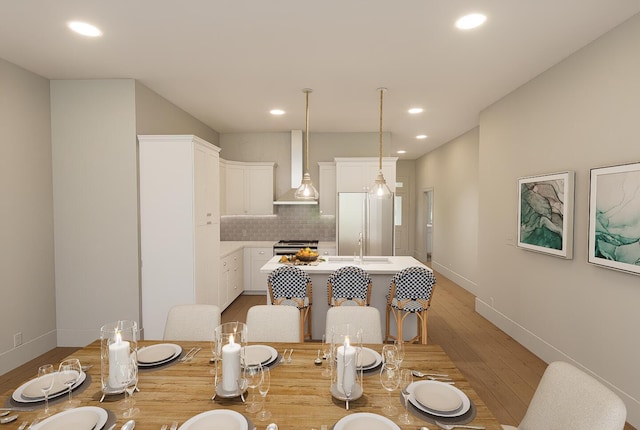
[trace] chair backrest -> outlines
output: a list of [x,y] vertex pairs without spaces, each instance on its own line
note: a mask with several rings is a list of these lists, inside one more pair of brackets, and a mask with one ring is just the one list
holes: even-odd
[[383,340],[380,314],[377,308],[364,306],[346,307],[336,306],[328,309],[326,317],[326,323],[325,334],[329,335],[332,327],[347,324],[353,325],[355,330],[362,329],[362,343],[372,343],[381,344]]
[[246,322],[248,331],[248,340],[251,342],[300,342],[300,311],[292,306],[254,305],[247,312]]
[[417,311],[424,310],[429,308],[432,295],[436,280],[433,272],[424,267],[418,266],[413,266],[404,269],[394,274],[391,280],[388,298],[388,303],[393,306],[399,309],[409,311]]
[[189,304],[185,305],[177,305],[171,308],[168,313],[163,337],[164,340],[210,341],[213,339],[214,329],[220,324],[221,314],[219,307],[214,305],[194,304]]
[[581,429],[620,430],[624,428],[626,417],[626,407],[618,396],[590,375],[565,362],[553,362],[547,368],[534,395],[518,430],[576,430]]
[[353,266],[346,266],[338,269],[331,273],[327,281],[328,302],[329,306],[338,306],[351,305],[368,306],[370,302],[372,283],[370,275],[361,268]]
[[283,266],[276,269],[269,274],[267,279],[270,302],[274,304],[298,306],[299,308],[311,305],[312,299],[312,287],[311,280],[308,274],[299,268],[292,266]]

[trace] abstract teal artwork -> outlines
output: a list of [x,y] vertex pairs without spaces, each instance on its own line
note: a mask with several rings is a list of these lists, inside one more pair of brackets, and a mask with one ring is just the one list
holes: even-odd
[[518,179],[518,247],[568,259],[572,259],[573,237],[573,210],[574,172],[563,172],[552,174],[527,177]]
[[589,243],[588,262],[635,274],[640,274],[640,163],[592,169],[591,170],[589,221]]

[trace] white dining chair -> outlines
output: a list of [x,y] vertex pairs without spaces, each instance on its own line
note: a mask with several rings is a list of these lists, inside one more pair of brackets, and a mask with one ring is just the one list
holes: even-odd
[[341,325],[348,324],[353,326],[355,330],[362,329],[362,343],[382,344],[382,334],[380,313],[377,308],[368,306],[336,306],[328,309],[326,317],[326,324],[325,333],[328,334],[331,332],[331,328]]
[[518,427],[502,425],[505,430],[589,430],[622,430],[625,424],[626,416],[626,407],[620,398],[596,379],[568,363],[559,361],[551,363],[545,371],[522,421]]
[[246,323],[248,331],[248,342],[300,342],[300,313],[296,307],[290,306],[258,305],[250,307],[247,313]]
[[214,330],[220,324],[221,316],[221,312],[218,306],[214,305],[196,304],[174,305],[168,313],[164,331],[163,340],[170,340],[199,341],[212,341]]

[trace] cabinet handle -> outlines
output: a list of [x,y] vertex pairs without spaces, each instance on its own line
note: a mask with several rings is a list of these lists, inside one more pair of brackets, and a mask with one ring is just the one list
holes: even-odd
[[213,214],[211,213],[207,213],[206,216],[209,217]]
[[207,224],[212,224],[212,221],[207,221]]
[[259,251],[259,254],[264,255],[265,253],[265,251]]

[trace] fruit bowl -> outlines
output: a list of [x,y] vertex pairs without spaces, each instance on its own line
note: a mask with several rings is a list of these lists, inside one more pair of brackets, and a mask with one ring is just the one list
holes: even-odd
[[318,254],[312,255],[300,255],[296,254],[296,259],[297,259],[304,262],[313,262],[317,260],[318,256]]

